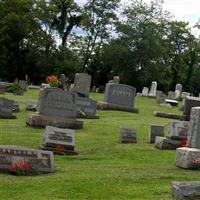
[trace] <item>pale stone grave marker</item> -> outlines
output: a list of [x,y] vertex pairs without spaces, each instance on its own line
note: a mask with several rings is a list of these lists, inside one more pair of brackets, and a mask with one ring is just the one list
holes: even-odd
[[148,96],[149,92],[149,89],[147,87],[143,87],[142,94],[142,96]]
[[158,82],[153,81],[151,85],[150,91],[149,94],[150,97],[156,97],[157,83]]

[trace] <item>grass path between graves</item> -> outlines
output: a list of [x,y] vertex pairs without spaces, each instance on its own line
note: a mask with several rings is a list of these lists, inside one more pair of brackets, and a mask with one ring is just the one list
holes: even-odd
[[[0,200],[72,200],[125,200],[129,199],[142,200],[172,200],[170,184],[173,181],[197,181],[200,177],[200,172],[180,169],[175,167],[174,163],[175,157],[175,151],[162,151],[154,148],[154,146],[147,143],[149,125],[154,124],[167,125],[169,119],[158,118],[153,116],[153,111],[166,111],[180,114],[177,108],[164,108],[159,106],[154,99],[136,97],[135,107],[139,108],[139,114],[113,111],[98,111],[97,114],[101,119],[89,120],[84,120],[84,128],[81,130],[76,130],[76,150],[80,153],[76,156],[55,156],[56,173],[52,174],[25,177],[0,174]],[[37,149],[42,143],[44,129],[38,129],[27,127],[25,123],[27,117],[31,112],[25,111],[25,104],[27,100],[37,100],[38,94],[38,90],[29,90],[22,96],[15,96],[6,93],[5,97],[18,100],[20,104],[21,112],[16,114],[17,120],[6,120],[0,119],[0,144],[5,145],[18,145]],[[136,128],[137,132],[138,144],[118,144],[119,127],[131,127]],[[97,100],[103,100],[103,94],[91,94],[91,98]]]

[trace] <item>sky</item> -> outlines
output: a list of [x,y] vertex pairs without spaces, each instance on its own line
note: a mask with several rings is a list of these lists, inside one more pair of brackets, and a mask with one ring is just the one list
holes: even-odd
[[[163,8],[171,13],[175,18],[176,19],[180,21],[185,21],[189,22],[191,27],[195,25],[198,21],[200,18],[200,0],[163,0]],[[75,0],[78,4],[82,5],[88,0]],[[195,35],[200,34],[198,33],[200,32],[195,29],[193,29],[193,32]],[[132,1],[131,0],[122,0],[123,3],[127,3]],[[151,0],[141,0],[146,3],[150,3]]]

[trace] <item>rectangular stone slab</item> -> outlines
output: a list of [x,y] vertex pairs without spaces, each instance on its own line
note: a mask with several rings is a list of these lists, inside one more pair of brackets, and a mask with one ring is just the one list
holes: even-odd
[[200,183],[199,181],[195,181],[193,182],[172,182],[171,186],[172,190],[172,193],[173,197],[177,200],[199,200],[200,198]]
[[176,154],[175,165],[180,168],[189,169],[196,169],[197,167],[197,165],[192,162],[196,159],[199,159],[200,157],[200,149],[184,147],[181,148],[177,148],[176,150]]
[[161,137],[157,136],[155,140],[155,147],[159,149],[165,149],[174,150],[179,147],[180,147],[181,143],[181,141],[177,140],[167,139],[169,138]]
[[148,142],[151,143],[155,143],[156,136],[159,136],[164,137],[164,126],[157,125],[151,124],[149,130],[149,137]]
[[13,162],[14,164],[16,161],[27,162],[32,170],[36,173],[46,173],[53,172],[55,171],[54,166],[54,162],[53,153],[49,151],[37,150],[27,148],[16,146],[12,146],[0,145],[0,169],[2,172],[6,172],[9,171],[10,168]]
[[132,128],[120,128],[120,132],[119,141],[121,143],[137,143],[136,130]]

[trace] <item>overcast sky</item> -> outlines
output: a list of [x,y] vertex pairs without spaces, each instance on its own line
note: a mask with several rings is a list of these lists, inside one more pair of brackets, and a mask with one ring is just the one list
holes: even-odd
[[[162,0],[164,1],[163,6],[164,9],[168,10],[171,14],[175,16],[175,19],[180,20],[189,21],[191,25],[195,24],[200,18],[200,0]],[[88,0],[74,0],[78,3],[82,5]],[[122,0],[123,3],[131,2],[131,0]],[[143,2],[149,3],[152,0],[143,0]]]

